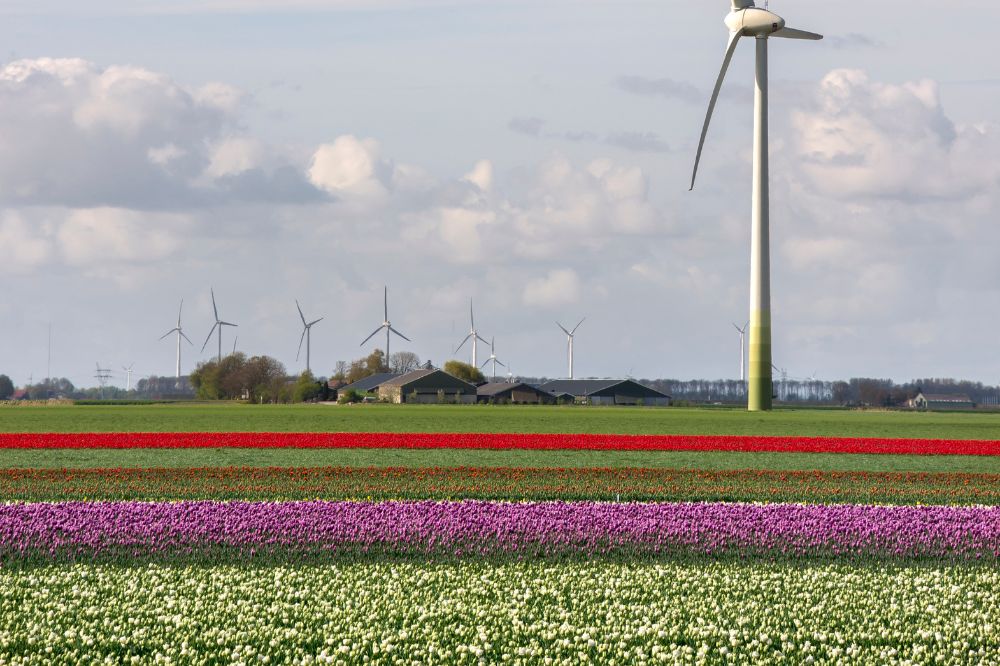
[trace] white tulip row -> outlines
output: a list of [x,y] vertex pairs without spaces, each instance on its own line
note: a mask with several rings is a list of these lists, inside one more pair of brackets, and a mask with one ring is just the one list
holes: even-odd
[[293,567],[168,567],[124,568],[90,565],[57,566],[21,571],[0,569],[0,664],[168,663],[297,664],[554,664],[867,663],[913,663],[1000,664],[1000,570],[984,566],[855,567],[830,564],[817,565],[641,563],[517,563],[496,565],[473,561],[458,563],[370,563]]

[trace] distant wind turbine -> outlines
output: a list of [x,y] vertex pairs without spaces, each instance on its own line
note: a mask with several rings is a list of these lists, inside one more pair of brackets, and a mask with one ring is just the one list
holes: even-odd
[[[741,37],[754,37],[756,51],[753,149],[751,248],[748,411],[770,410],[772,406],[772,390],[769,235],[768,96],[768,37],[802,40],[820,40],[822,35],[787,27],[783,18],[763,8],[756,7],[753,0],[731,0],[731,10],[724,20],[729,34],[724,59],[711,96],[702,128],[691,178],[690,190],[694,188],[695,180],[710,121],[728,68]],[[731,144],[726,151],[731,154],[734,148]]]
[[503,367],[507,367],[504,363],[500,362],[495,354],[495,338],[491,338],[490,347],[490,356],[482,365],[483,368],[492,361],[492,381],[496,383],[496,366],[499,365]]
[[573,350],[574,336],[576,331],[586,318],[584,316],[580,321],[572,330],[568,330],[557,321],[557,325],[567,336],[568,360],[568,379],[574,379],[574,354]]
[[131,391],[132,385],[132,377],[133,373],[134,363],[130,364],[132,365],[126,366],[122,366],[122,369],[126,372],[127,380],[126,390],[127,392]]
[[306,372],[311,374],[310,363],[311,329],[313,325],[323,320],[323,317],[307,323],[298,301],[296,300],[296,306],[303,325],[302,333],[296,359],[298,362],[301,352],[303,340],[306,342]]
[[740,378],[741,382],[745,382],[745,335],[750,323],[748,322],[741,328],[734,323],[732,324],[739,333],[740,355]]
[[214,324],[207,337],[201,351],[203,352],[209,341],[213,333],[217,331],[218,343],[218,352],[217,361],[221,364],[222,354],[221,356],[222,344],[222,328],[225,326],[237,327],[237,325],[219,319],[218,311],[214,295],[214,289],[210,289],[215,319]]
[[385,361],[387,368],[389,363],[390,333],[393,333],[405,340],[413,342],[404,335],[392,327],[388,317],[387,296],[387,285],[384,289],[384,322],[377,328],[359,345],[362,346],[369,340],[382,330],[385,329],[386,338]]
[[189,338],[183,333],[181,322],[181,316],[183,305],[183,298],[179,307],[177,323],[176,327],[164,334],[160,339],[161,340],[176,332],[176,369],[175,371],[176,385],[179,389],[181,373],[181,339],[187,340],[189,344],[193,345]]
[[481,337],[475,326],[473,309],[472,305],[472,301],[470,298],[470,316],[471,328],[470,332],[462,341],[456,349],[456,354],[468,340],[472,339],[472,354],[471,363],[473,367],[478,367],[477,360],[477,341],[482,340],[484,343],[489,342],[482,337]]

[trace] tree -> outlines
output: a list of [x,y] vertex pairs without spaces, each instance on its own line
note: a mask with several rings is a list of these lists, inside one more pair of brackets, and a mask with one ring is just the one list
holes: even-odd
[[449,360],[444,365],[443,370],[448,373],[458,378],[473,384],[479,384],[484,382],[485,378],[482,372],[477,368],[469,364],[456,360]]
[[331,379],[345,381],[347,376],[349,368],[349,364],[345,361],[339,359],[336,363]]
[[389,361],[389,367],[391,372],[402,374],[419,368],[421,364],[420,357],[416,354],[409,351],[401,351],[391,354]]
[[0,400],[5,400],[12,397],[15,389],[12,380],[6,375],[0,375]]
[[320,393],[322,389],[322,384],[315,379],[311,372],[306,371],[301,374],[292,390],[292,402],[296,403],[310,401],[316,398]]

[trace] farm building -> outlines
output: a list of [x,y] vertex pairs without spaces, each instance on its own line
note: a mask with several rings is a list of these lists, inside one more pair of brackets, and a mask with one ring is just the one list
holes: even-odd
[[479,386],[477,392],[479,402],[513,403],[532,404],[553,404],[557,401],[554,395],[535,386],[524,383],[508,383],[490,383]]
[[362,394],[372,392],[377,392],[380,386],[387,381],[400,376],[398,373],[377,373],[363,378],[353,383],[338,388],[338,393],[342,394],[352,390]]
[[420,369],[394,377],[380,384],[378,388],[378,394],[380,399],[396,403],[434,403],[438,402],[463,403],[475,403],[477,399],[477,390],[475,386],[441,370],[433,369]]
[[554,380],[541,385],[541,389],[555,395],[565,394],[572,395],[576,402],[585,402],[596,405],[635,405],[666,406],[670,404],[670,396],[630,379],[574,379],[572,380]]
[[914,409],[931,410],[954,410],[973,409],[975,406],[974,402],[965,394],[935,394],[919,392],[916,396],[909,401],[909,406]]

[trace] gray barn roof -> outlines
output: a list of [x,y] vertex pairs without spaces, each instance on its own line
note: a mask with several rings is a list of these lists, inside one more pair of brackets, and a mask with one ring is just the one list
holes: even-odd
[[552,396],[549,392],[536,386],[522,382],[516,383],[500,382],[483,384],[477,387],[477,394],[481,396],[494,396],[511,390],[533,391],[542,393]]
[[471,393],[475,392],[476,386],[439,369],[419,369],[391,378],[381,384],[386,387],[398,386],[404,388],[419,381],[421,389],[451,389],[460,388]]
[[388,373],[377,373],[361,379],[340,389],[345,392],[351,390],[362,393],[374,391],[381,385],[389,380],[399,376],[399,373]]
[[669,398],[668,395],[630,379],[569,379],[550,381],[542,385],[540,389],[556,394],[567,394],[579,397],[586,397],[598,395],[613,395],[618,394],[639,397],[662,398]]

